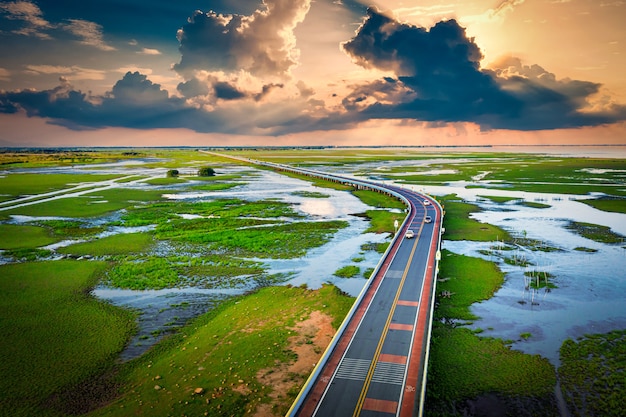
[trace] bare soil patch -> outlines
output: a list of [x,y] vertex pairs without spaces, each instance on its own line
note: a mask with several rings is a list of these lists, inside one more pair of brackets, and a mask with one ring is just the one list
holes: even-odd
[[276,367],[260,370],[257,375],[257,379],[265,385],[271,386],[273,390],[271,395],[272,401],[268,404],[263,404],[258,407],[255,414],[256,417],[265,417],[282,416],[290,405],[287,394],[294,389],[299,389],[315,366],[334,335],[336,330],[332,327],[332,317],[318,311],[313,311],[306,320],[301,321],[293,329],[297,333],[289,339],[289,349],[297,355],[297,360],[287,363],[278,363]]

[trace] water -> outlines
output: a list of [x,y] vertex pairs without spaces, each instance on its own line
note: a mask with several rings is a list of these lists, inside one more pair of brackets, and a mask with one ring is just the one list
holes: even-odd
[[[570,221],[585,222],[603,225],[622,235],[626,235],[626,215],[599,211],[576,200],[592,196],[545,194],[493,189],[467,189],[468,184],[486,184],[479,175],[470,182],[455,182],[445,186],[407,187],[434,195],[457,194],[461,198],[480,206],[484,211],[473,215],[477,220],[502,227],[514,235],[542,241],[560,251],[548,252],[518,250],[537,266],[525,268],[504,264],[500,258],[479,253],[480,249],[489,250],[496,242],[482,243],[444,240],[443,247],[456,253],[479,257],[496,262],[506,274],[503,286],[491,299],[471,306],[472,312],[481,318],[470,326],[483,329],[483,335],[511,340],[513,348],[531,354],[540,354],[558,366],[558,349],[565,338],[575,338],[588,333],[597,333],[626,328],[626,306],[623,295],[626,291],[626,250],[620,245],[609,245],[588,240],[564,228]],[[345,279],[332,275],[340,267],[350,264],[358,265],[362,272],[378,263],[380,255],[371,251],[363,252],[361,246],[366,243],[387,241],[389,236],[364,233],[369,223],[354,214],[371,209],[349,193],[314,187],[310,183],[271,172],[254,170],[254,175],[245,177],[246,184],[225,191],[189,192],[167,195],[172,199],[195,201],[216,198],[239,198],[247,200],[275,199],[294,204],[295,208],[311,220],[345,220],[350,226],[337,232],[327,244],[311,250],[302,258],[289,260],[263,259],[269,274],[289,274],[288,284],[317,288],[328,281],[349,294],[357,296],[366,281],[363,277]],[[138,309],[140,330],[123,355],[125,360],[139,355],[168,332],[192,318],[207,311],[222,299],[251,290],[255,283],[227,290],[187,288],[152,291],[132,291],[97,287],[93,294],[117,305]],[[319,169],[350,175],[366,172],[384,177],[386,171],[396,166],[412,166],[424,170],[438,159],[435,155],[431,160],[388,162],[373,162],[351,166],[324,166]],[[549,272],[555,276],[551,281],[558,287],[548,291],[541,289],[535,292],[525,289],[524,272],[530,269]],[[514,203],[496,204],[480,196],[502,196],[550,204],[549,208],[539,209],[522,206]],[[584,147],[581,152],[592,156],[621,157],[626,156],[626,147]],[[574,155],[581,150],[571,147],[542,147],[538,151],[558,155]],[[136,175],[163,175],[161,171],[133,165],[132,173]],[[293,195],[296,191],[318,192],[330,196],[324,200]],[[107,166],[99,167],[100,172],[128,172],[129,166]],[[101,225],[120,217],[117,213],[109,217],[88,220],[91,225]],[[13,216],[11,222],[22,223],[48,219]],[[242,167],[222,167],[220,173],[244,172]],[[598,251],[593,253],[574,251],[575,247],[586,247]],[[133,232],[125,229],[109,229],[106,233]],[[521,333],[531,333],[530,339],[522,340]],[[528,149],[513,149],[506,147],[505,151],[523,151]],[[360,262],[351,262],[352,258],[365,258]],[[589,172],[594,176],[601,176],[602,172]],[[489,153],[498,149],[485,148]],[[190,184],[174,186],[184,188]]]
[[[619,244],[615,245],[600,243],[584,238],[565,228],[570,221],[587,222],[608,226],[615,232],[626,236],[626,215],[618,213],[605,213],[561,195],[544,196],[544,203],[551,204],[551,208],[535,209],[509,203],[502,205],[485,202],[476,196],[474,200],[485,211],[473,215],[477,220],[499,226],[518,236],[524,234],[527,238],[542,241],[548,246],[561,249],[553,252],[533,251],[523,251],[524,255],[534,266],[518,267],[505,264],[497,256],[485,256],[477,251],[493,246],[494,242],[482,243],[444,240],[444,247],[456,253],[479,257],[498,262],[500,267],[506,274],[506,279],[501,289],[490,299],[472,306],[471,312],[480,317],[471,327],[484,329],[483,335],[514,341],[513,348],[532,354],[540,354],[557,366],[559,362],[558,349],[566,338],[576,338],[588,333],[602,333],[610,330],[626,328],[626,306],[623,295],[626,290],[626,250]],[[558,287],[548,291],[541,289],[535,292],[525,289],[524,271],[547,271],[556,277],[549,280]],[[594,253],[577,251],[576,247],[584,247],[598,251]],[[530,333],[531,337],[526,340],[520,338],[521,333]],[[485,196],[484,190],[471,190]]]

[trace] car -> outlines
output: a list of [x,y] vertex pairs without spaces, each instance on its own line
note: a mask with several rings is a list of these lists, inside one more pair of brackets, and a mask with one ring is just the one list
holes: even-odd
[[424,219],[425,223],[430,223],[432,222],[432,218],[430,216],[426,216]]
[[431,204],[429,200],[424,200],[423,203],[425,206],[428,205],[430,205]]
[[415,235],[413,230],[407,230],[406,234],[405,235],[406,238],[409,239],[413,238]]

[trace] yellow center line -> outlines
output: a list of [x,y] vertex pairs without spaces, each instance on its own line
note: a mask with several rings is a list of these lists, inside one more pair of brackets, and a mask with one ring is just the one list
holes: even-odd
[[360,413],[364,404],[367,392],[369,388],[384,342],[388,333],[390,323],[392,319],[405,281],[416,249],[419,238],[423,229],[424,223],[422,223],[419,230],[405,269],[400,283],[398,288],[381,336],[370,365],[363,387],[353,414],[353,417],[357,417]]

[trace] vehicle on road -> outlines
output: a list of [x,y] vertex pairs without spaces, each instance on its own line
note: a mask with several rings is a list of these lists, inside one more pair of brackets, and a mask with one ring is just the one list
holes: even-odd
[[432,218],[430,216],[426,216],[424,219],[425,223],[430,223],[432,222]]
[[407,230],[406,234],[405,235],[406,238],[409,239],[413,238],[415,235],[413,230]]
[[423,203],[425,205],[430,205],[430,201],[428,200],[424,200]]

